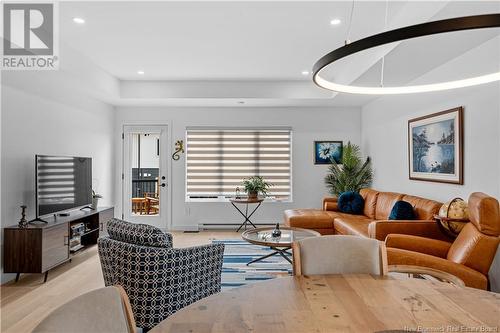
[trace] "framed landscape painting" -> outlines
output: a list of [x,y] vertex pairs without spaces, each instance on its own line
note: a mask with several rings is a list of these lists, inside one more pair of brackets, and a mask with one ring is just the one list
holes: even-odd
[[314,165],[323,165],[332,164],[333,159],[337,164],[341,164],[342,160],[343,142],[341,141],[314,141]]
[[459,107],[453,109],[410,120],[408,122],[409,178],[413,180],[419,180],[458,184],[463,184],[463,108]]

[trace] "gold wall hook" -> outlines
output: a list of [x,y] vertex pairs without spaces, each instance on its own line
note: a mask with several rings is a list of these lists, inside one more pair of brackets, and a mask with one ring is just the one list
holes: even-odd
[[177,140],[175,143],[175,151],[172,156],[172,159],[175,160],[179,160],[180,158],[180,153],[184,153],[184,144],[183,140]]

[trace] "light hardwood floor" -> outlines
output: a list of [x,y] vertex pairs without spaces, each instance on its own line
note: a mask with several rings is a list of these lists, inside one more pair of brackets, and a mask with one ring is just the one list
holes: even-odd
[[[1,286],[0,309],[1,333],[16,333],[29,332],[48,314],[54,309],[75,297],[91,290],[105,286],[104,285],[100,264],[97,252],[97,246],[93,246],[74,256],[72,262],[64,264],[50,271],[48,281],[43,284],[43,276],[39,274],[27,274],[21,277],[18,283],[10,282]],[[240,239],[242,234],[232,231],[205,231],[197,233],[172,232],[174,241],[174,247],[186,247],[210,243],[212,239]]]

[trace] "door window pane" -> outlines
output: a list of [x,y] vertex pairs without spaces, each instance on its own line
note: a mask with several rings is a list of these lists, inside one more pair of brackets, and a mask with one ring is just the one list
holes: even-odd
[[132,215],[140,216],[141,215],[147,216],[158,215],[160,211],[160,202],[159,198],[160,192],[159,188],[160,154],[159,144],[160,134],[155,134],[141,133],[139,134],[132,134],[131,175],[132,185],[132,206]]

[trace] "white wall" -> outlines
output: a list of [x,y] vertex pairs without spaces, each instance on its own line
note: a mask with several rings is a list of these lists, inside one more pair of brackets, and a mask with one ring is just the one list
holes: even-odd
[[[441,201],[446,201],[456,197],[467,199],[471,192],[480,191],[500,199],[500,84],[496,83],[444,92],[380,98],[362,108],[362,146],[364,153],[372,157],[374,172],[374,188],[413,194]],[[408,175],[408,160],[407,123],[409,119],[453,108],[458,106],[464,106],[464,185],[456,185],[409,180]],[[442,67],[426,75],[425,79],[439,78],[445,72],[465,73],[470,69],[467,65],[469,54],[465,54]],[[487,57],[479,60],[482,64],[500,69],[500,39],[496,38],[480,47]],[[493,290],[500,291],[500,249],[490,272]]]
[[[366,154],[372,157],[374,172],[374,187],[381,190],[389,190],[410,193],[442,201],[449,200],[457,196],[467,198],[471,192],[482,191],[498,198],[500,197],[500,134],[499,129],[500,114],[499,85],[493,85],[478,87],[450,93],[445,93],[423,100],[418,97],[394,98],[378,101],[363,108],[362,117],[362,146]],[[409,119],[453,108],[458,106],[464,106],[464,185],[456,185],[412,180],[408,179],[408,160],[407,123]]]
[[[360,110],[356,108],[229,108],[185,108],[119,107],[116,114],[117,126],[115,135],[116,141],[116,161],[122,161],[121,134],[123,124],[140,124],[144,122],[171,125],[172,143],[179,139],[185,140],[185,131],[187,126],[224,126],[228,127],[291,126],[293,130],[292,154],[293,166],[293,203],[265,203],[255,215],[254,221],[265,223],[282,221],[283,210],[298,207],[309,208],[321,206],[322,197],[327,194],[322,180],[328,167],[313,165],[313,140],[342,140],[360,144]],[[241,217],[229,203],[185,203],[185,154],[179,161],[170,160],[172,180],[170,185],[172,192],[172,229],[187,230],[196,228],[199,223],[241,223]],[[116,175],[116,199],[121,197],[121,175]],[[117,199],[117,207],[121,204]]]
[[[89,156],[93,158],[93,185],[104,197],[102,205],[114,205],[113,189],[114,173],[113,139],[114,125],[114,109],[110,106],[76,94],[69,100],[61,100],[26,92],[10,86],[5,74],[2,79],[1,148],[2,195],[1,208],[2,227],[16,224],[20,217],[20,205],[24,204],[28,206],[28,219],[35,218],[34,197],[34,154]],[[2,283],[13,278],[13,274],[2,274]],[[56,94],[58,87],[52,87]],[[39,73],[31,75],[44,75]]]
[[[456,196],[467,198],[472,191],[482,191],[496,197],[500,197],[500,136],[499,128],[500,118],[500,83],[495,83],[473,87],[433,93],[383,97],[364,106],[362,112],[362,146],[365,153],[372,156],[375,175],[374,187],[386,190],[407,192],[443,201],[448,200]],[[464,185],[452,185],[408,180],[408,172],[407,121],[413,118],[453,108],[459,106],[464,106]],[[499,36],[462,55],[421,77],[416,82],[432,82],[450,76],[448,74],[468,76],[472,75],[470,63],[480,67],[479,73],[500,71],[500,38]]]

